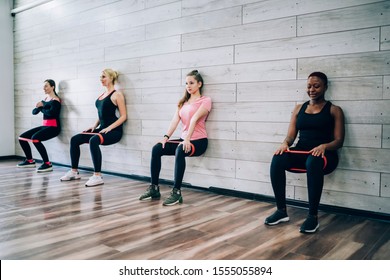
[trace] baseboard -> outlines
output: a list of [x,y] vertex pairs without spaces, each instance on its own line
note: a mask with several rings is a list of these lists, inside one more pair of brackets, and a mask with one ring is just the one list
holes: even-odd
[[20,159],[24,159],[24,157],[21,157],[13,155],[8,155],[10,156],[0,156],[0,160],[7,160]]

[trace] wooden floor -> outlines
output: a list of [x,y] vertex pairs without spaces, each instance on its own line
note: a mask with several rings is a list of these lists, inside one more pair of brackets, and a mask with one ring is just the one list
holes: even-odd
[[[104,175],[105,185],[87,189],[84,184],[89,176],[89,172],[82,172],[82,180],[62,183],[58,178],[66,172],[67,168],[55,166],[53,172],[38,175],[34,169],[21,169],[15,167],[17,160],[0,160],[0,259],[31,259],[91,259],[95,260],[110,259],[135,259],[140,260],[155,259],[196,260],[249,259],[286,260],[305,259],[373,259],[390,260],[390,223],[353,216],[320,213],[320,231],[313,235],[299,234],[299,227],[308,212],[304,209],[289,207],[290,222],[273,227],[268,227],[263,224],[264,219],[274,211],[274,206],[269,203],[219,195],[210,192],[184,188],[183,192],[184,204],[164,208],[160,201],[142,202],[138,200],[139,195],[147,188],[148,183],[109,175]],[[170,190],[168,186],[160,186],[164,197]]]

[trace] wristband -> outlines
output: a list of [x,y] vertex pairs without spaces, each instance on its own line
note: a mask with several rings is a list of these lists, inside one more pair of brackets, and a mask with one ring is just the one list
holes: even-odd
[[164,137],[166,137],[167,139],[171,138],[167,135],[164,135]]

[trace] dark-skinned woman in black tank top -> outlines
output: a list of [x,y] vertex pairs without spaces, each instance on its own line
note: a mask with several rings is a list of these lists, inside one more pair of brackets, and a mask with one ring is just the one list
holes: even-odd
[[[60,180],[65,181],[75,180],[82,178],[79,174],[78,169],[80,154],[80,145],[89,143],[90,151],[94,167],[94,173],[85,184],[87,187],[91,187],[104,184],[104,182],[101,174],[102,156],[100,148],[100,145],[111,145],[120,141],[123,131],[122,125],[127,119],[126,105],[124,96],[122,92],[115,90],[114,86],[117,79],[117,73],[111,69],[104,69],[100,78],[102,84],[107,90],[99,96],[95,103],[98,113],[98,118],[93,126],[72,137],[70,144],[71,168]],[[119,112],[119,117],[116,116],[117,109]]]
[[[305,233],[313,233],[317,231],[319,227],[318,218],[318,209],[323,188],[324,179],[324,175],[333,172],[338,164],[338,157],[337,150],[342,147],[344,139],[345,130],[344,125],[344,115],[342,109],[325,100],[325,93],[328,87],[328,80],[326,75],[321,72],[314,72],[309,75],[307,82],[307,93],[310,100],[302,104],[297,105],[292,114],[286,138],[274,154],[270,168],[271,182],[275,196],[277,209],[275,213],[265,219],[265,224],[270,226],[289,221],[286,208],[286,170],[290,170],[293,168],[300,170],[305,170],[307,177],[309,212],[307,218],[300,228],[300,232]],[[299,133],[299,139],[295,146],[292,145]]]

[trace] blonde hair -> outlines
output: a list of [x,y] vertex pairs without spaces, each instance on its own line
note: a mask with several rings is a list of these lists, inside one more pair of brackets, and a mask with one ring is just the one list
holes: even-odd
[[118,72],[112,69],[108,68],[107,68],[102,71],[103,72],[111,79],[113,84],[115,84],[118,78]]

